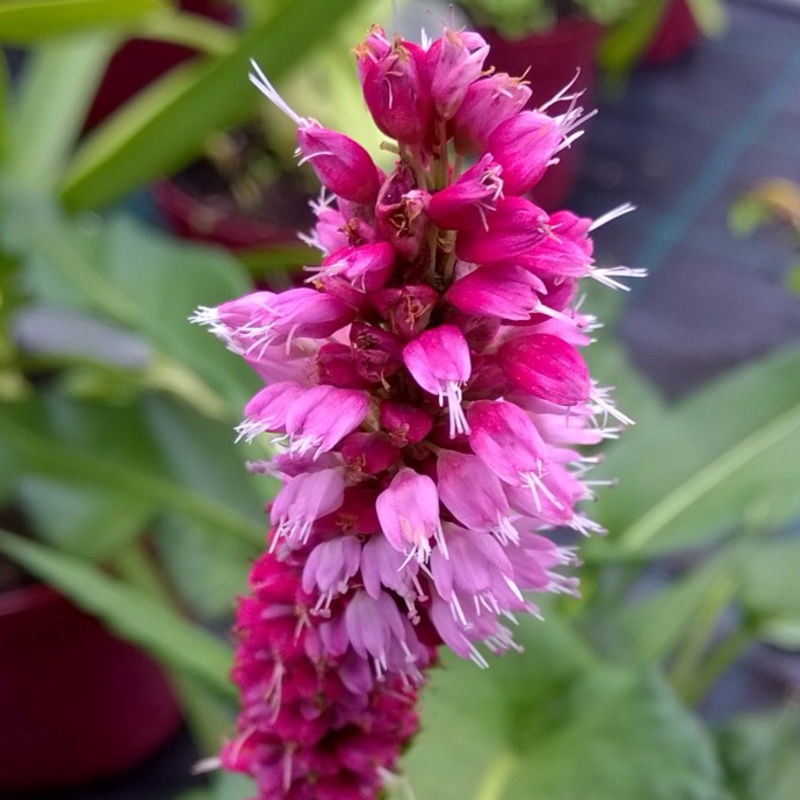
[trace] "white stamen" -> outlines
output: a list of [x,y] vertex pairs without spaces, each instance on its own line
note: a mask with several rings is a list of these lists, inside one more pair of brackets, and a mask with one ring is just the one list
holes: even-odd
[[588,230],[590,232],[626,214],[636,210],[636,206],[630,203],[625,203],[612,209],[594,220],[589,227]]
[[248,77],[251,83],[271,102],[280,110],[290,118],[298,127],[309,125],[309,120],[299,116],[280,95],[261,69],[254,59],[250,59],[250,64],[254,71],[249,73]]

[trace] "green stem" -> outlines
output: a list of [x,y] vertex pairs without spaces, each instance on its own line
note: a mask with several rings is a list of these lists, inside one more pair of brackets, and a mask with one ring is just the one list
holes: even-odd
[[694,680],[707,652],[708,644],[721,612],[733,596],[737,583],[726,572],[715,577],[709,585],[705,600],[698,610],[694,620],[682,642],[678,645],[669,675],[676,692],[688,702],[697,690],[692,690]]
[[475,800],[500,800],[503,796],[509,781],[518,764],[518,759],[513,753],[505,753],[492,761],[481,782],[475,795]]

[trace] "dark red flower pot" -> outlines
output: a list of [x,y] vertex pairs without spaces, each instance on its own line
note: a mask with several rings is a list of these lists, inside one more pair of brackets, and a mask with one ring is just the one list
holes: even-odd
[[161,669],[133,646],[111,635],[93,618],[81,612],[44,584],[36,584],[0,593],[0,797],[5,792],[80,784],[119,773],[136,765],[158,750],[180,727],[180,713],[174,695]]
[[643,63],[653,64],[670,62],[689,50],[696,44],[700,37],[700,32],[686,0],[668,0],[663,15],[643,56]]
[[[596,53],[603,29],[595,23],[578,17],[569,17],[559,22],[553,30],[545,34],[533,34],[518,40],[506,40],[488,28],[480,31],[491,48],[488,62],[498,70],[516,76],[525,74],[533,94],[530,107],[540,107],[571,81],[579,70],[575,88],[585,92],[580,104],[587,110],[593,108],[595,83],[597,78]],[[531,192],[532,199],[547,210],[555,210],[563,205],[575,185],[580,154],[583,148],[583,140],[579,139],[572,147],[559,154],[560,163],[548,169],[543,179]]]

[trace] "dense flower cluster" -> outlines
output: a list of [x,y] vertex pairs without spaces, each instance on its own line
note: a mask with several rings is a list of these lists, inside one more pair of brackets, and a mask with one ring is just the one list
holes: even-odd
[[261,798],[374,798],[380,769],[390,769],[414,726],[413,695],[439,643],[485,666],[485,652],[515,647],[510,626],[518,613],[539,613],[526,592],[577,592],[577,581],[558,570],[576,562],[574,552],[547,539],[546,530],[565,525],[583,533],[599,530],[575,505],[593,494],[583,475],[595,461],[574,449],[617,434],[609,419],[628,422],[591,378],[577,348],[589,343],[593,320],[572,305],[579,279],[589,277],[614,287],[632,269],[600,269],[593,263],[590,230],[626,208],[593,222],[566,211],[549,213],[524,197],[581,131],[586,115],[568,86],[543,109],[525,110],[531,94],[524,80],[483,69],[488,47],[478,34],[445,30],[440,38],[420,46],[373,28],[355,53],[366,106],[398,160],[386,176],[358,143],[290,109],[254,64],[253,83],[297,124],[298,155],[313,168],[324,188],[308,240],[324,253],[304,285],[278,294],[262,290],[194,315],[250,364],[266,384],[247,404],[239,437],[280,434],[280,454],[250,468],[279,475],[283,485],[271,506],[270,549],[253,568],[252,595],[239,605],[236,679],[244,700],[238,735],[223,752],[223,765],[256,775]]

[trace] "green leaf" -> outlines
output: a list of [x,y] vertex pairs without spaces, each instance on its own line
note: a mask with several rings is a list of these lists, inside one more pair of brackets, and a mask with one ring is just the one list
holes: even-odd
[[648,0],[648,2],[639,2],[618,22],[610,27],[602,40],[598,53],[598,61],[602,68],[612,75],[618,77],[631,69],[651,40],[663,15],[667,0]]
[[108,60],[117,41],[114,36],[104,33],[48,41],[36,48],[29,56],[23,75],[23,79],[14,104],[10,143],[13,175],[27,186],[50,191],[59,183],[69,156],[80,133],[87,110]]
[[526,800],[530,798],[561,800],[722,800],[728,796],[720,788],[718,768],[709,742],[694,718],[684,710],[664,682],[648,671],[612,666],[588,657],[584,647],[564,630],[558,634],[560,645],[539,650],[539,643],[551,636],[559,620],[553,619],[527,627],[522,633],[527,652],[524,656],[509,654],[492,662],[487,672],[480,672],[473,664],[445,656],[443,669],[434,672],[423,699],[421,731],[403,763],[419,800]]
[[[793,629],[800,627],[800,585],[797,580],[800,570],[800,539],[789,537],[763,544],[742,563],[742,585],[739,599],[746,611],[760,623],[762,636],[780,644],[781,633]],[[798,640],[794,637],[791,644],[798,647]]]
[[0,530],[0,550],[18,562],[27,570],[59,590],[79,606],[103,620],[112,630],[146,650],[156,658],[174,668],[187,671],[225,695],[234,695],[234,690],[227,677],[231,660],[231,651],[224,643],[178,616],[169,606],[155,600],[150,596],[108,576],[95,567],[83,561]]
[[728,723],[718,734],[719,744],[731,791],[737,800],[796,800],[800,795],[800,760],[797,756],[800,739],[800,710],[795,705],[781,710],[745,716]]
[[251,284],[242,266],[223,250],[205,246],[184,244],[122,217],[80,228],[71,224],[46,203],[30,195],[17,196],[1,224],[9,245],[29,257],[25,272],[28,288],[39,303],[103,313],[106,317],[146,336],[162,355],[162,361],[151,366],[153,385],[171,389],[210,414],[235,416],[259,382],[242,361],[231,356],[222,343],[186,319],[198,305],[212,306],[250,291]]
[[[62,199],[72,210],[102,207],[143,183],[182,167],[200,153],[209,132],[226,128],[244,120],[258,102],[263,102],[248,81],[249,59],[256,59],[273,81],[278,81],[314,47],[326,38],[340,17],[354,8],[354,0],[290,0],[282,3],[275,13],[257,22],[242,37],[237,48],[227,55],[205,59],[175,69],[135,97],[90,136],[76,154],[62,187]],[[314,25],[298,24],[299,20],[314,19]]]
[[698,28],[707,36],[717,36],[723,33],[726,26],[727,18],[724,3],[720,0],[686,0]]
[[800,349],[792,348],[738,370],[645,424],[628,431],[621,442],[609,448],[598,477],[617,477],[619,486],[604,494],[595,514],[612,535],[601,543],[588,542],[583,555],[595,558],[640,558],[705,544],[755,513],[763,529],[793,518],[800,510],[800,494],[795,490],[800,468]]
[[222,55],[232,50],[236,43],[236,35],[229,27],[193,13],[183,13],[178,12],[147,15],[129,34],[148,39],[165,41],[191,48],[205,54]]
[[7,147],[7,132],[9,111],[8,107],[9,103],[9,82],[8,67],[5,54],[0,48],[0,165],[5,160]]
[[94,27],[129,23],[144,14],[166,7],[164,0],[5,0],[0,6],[0,41],[9,44],[30,44],[46,38]]
[[229,535],[253,546],[263,546],[263,527],[255,523],[238,509],[217,501],[165,477],[157,471],[129,463],[112,455],[109,449],[118,439],[113,437],[106,440],[100,453],[86,449],[86,443],[78,442],[67,444],[54,439],[42,423],[44,413],[39,403],[4,404],[0,409],[0,434],[4,447],[15,454],[16,469],[69,482],[120,492],[134,499],[161,509],[178,513],[206,525],[220,535]]
[[40,539],[57,548],[88,560],[97,561],[106,560],[147,530],[155,511],[152,505],[134,500],[126,493],[100,490],[29,475],[21,481],[16,492],[18,503]]
[[[176,480],[208,498],[237,509],[265,532],[269,523],[264,510],[264,503],[276,492],[277,482],[263,476],[250,476],[246,470],[247,447],[234,446],[231,427],[227,424],[211,422],[166,397],[148,397],[145,404],[149,429],[153,434],[170,473]],[[244,591],[248,566],[258,549],[229,537],[220,537],[214,527],[196,520],[169,514],[157,527],[156,546],[173,582],[196,613],[206,617],[218,616],[230,610],[232,598]],[[259,457],[250,447],[249,458]]]

